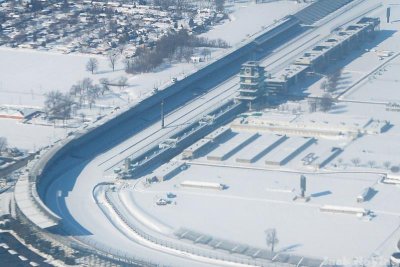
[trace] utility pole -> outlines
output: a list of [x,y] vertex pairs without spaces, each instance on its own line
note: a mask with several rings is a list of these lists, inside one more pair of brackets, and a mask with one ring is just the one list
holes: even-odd
[[164,114],[164,99],[162,99],[161,104],[161,128],[164,128],[165,127]]
[[303,175],[301,175],[300,180],[301,196],[301,198],[305,198],[306,186],[306,177]]

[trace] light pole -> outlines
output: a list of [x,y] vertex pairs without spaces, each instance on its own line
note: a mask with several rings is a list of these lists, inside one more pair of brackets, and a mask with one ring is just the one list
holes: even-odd
[[164,112],[164,98],[161,102],[161,128],[164,128],[165,127]]

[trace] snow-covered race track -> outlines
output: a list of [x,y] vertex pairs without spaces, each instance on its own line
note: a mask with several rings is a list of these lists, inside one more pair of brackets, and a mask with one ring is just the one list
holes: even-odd
[[[167,99],[167,101],[177,101],[167,111],[164,128],[160,128],[159,115],[159,108],[154,106],[127,123],[120,125],[120,133],[117,128],[110,132],[116,136],[103,135],[88,146],[79,147],[69,155],[62,159],[66,166],[70,166],[59,175],[54,175],[43,194],[44,201],[52,211],[62,218],[62,228],[70,235],[87,243],[96,244],[100,247],[109,247],[128,257],[150,259],[158,264],[178,266],[213,266],[217,265],[238,266],[238,264],[205,257],[155,244],[132,232],[121,217],[115,215],[105,196],[105,192],[94,190],[98,184],[116,181],[104,174],[129,156],[139,154],[156,145],[179,131],[184,127],[192,123],[223,103],[232,99],[235,93],[238,80],[235,76],[208,90],[203,90],[199,96],[196,90],[200,88],[206,88],[217,83],[220,78],[210,76],[198,82],[198,88],[189,88],[186,92]],[[321,25],[298,36],[295,42],[290,42],[275,49],[272,54],[265,58],[262,63],[270,69],[276,69],[282,66],[291,59],[330,34],[331,30],[344,20],[353,20],[375,5],[370,1],[365,1],[359,5]],[[168,235],[171,230],[166,226],[147,222],[152,230]],[[121,137],[129,134],[129,138]],[[106,150],[98,149],[106,147]]]

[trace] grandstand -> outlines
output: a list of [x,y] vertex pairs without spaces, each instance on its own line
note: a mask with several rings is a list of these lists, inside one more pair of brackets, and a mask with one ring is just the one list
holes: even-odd
[[348,4],[354,0],[334,0],[336,1],[328,0],[319,0],[314,3],[308,7],[300,11],[294,15],[303,25],[312,25],[328,15]]

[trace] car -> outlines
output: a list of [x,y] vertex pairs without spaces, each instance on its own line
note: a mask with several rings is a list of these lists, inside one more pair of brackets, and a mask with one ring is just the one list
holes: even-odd
[[160,206],[167,205],[168,203],[168,201],[164,199],[161,198],[157,200],[156,204]]
[[176,196],[177,195],[171,192],[170,192],[168,193],[167,194],[167,198],[175,198]]

